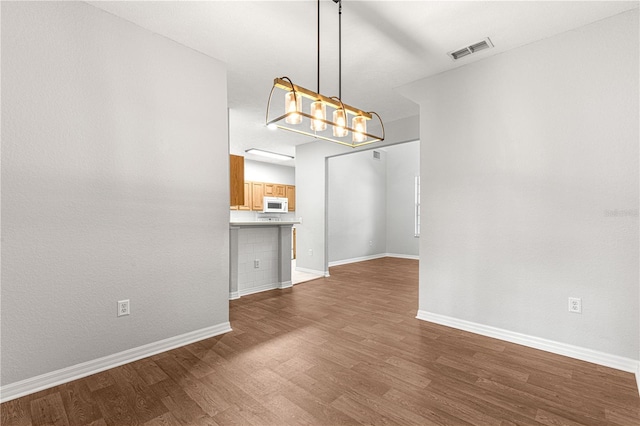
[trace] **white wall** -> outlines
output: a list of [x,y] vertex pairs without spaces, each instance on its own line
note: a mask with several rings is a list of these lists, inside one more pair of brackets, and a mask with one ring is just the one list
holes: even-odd
[[310,271],[320,274],[328,274],[328,262],[325,231],[326,227],[326,198],[327,178],[325,169],[326,165],[326,157],[350,151],[350,148],[338,144],[321,141],[315,141],[310,143],[296,146],[296,216],[302,219],[302,223],[296,226],[296,235],[297,249],[296,268],[301,270]]
[[[419,310],[441,315],[631,359],[638,359],[639,334],[638,163],[639,154],[638,59],[638,9],[412,84],[404,90],[421,104],[421,163],[423,218],[420,245],[421,261]],[[569,296],[582,297],[583,314],[568,313]]]
[[385,148],[386,153],[387,189],[387,222],[386,253],[407,256],[419,256],[419,239],[415,237],[415,177],[420,174],[420,141],[415,141],[396,145]]
[[245,159],[244,163],[245,181],[253,181],[275,183],[290,185],[295,185],[295,168],[291,166],[285,166],[266,162],[254,161]]
[[[296,225],[297,233],[297,261],[296,265],[298,269],[319,272],[328,274],[328,245],[325,244],[326,236],[327,213],[325,209],[327,184],[326,167],[327,158],[377,147],[415,140],[419,139],[419,121],[417,116],[385,123],[386,133],[385,141],[354,149],[333,143],[321,141],[316,141],[296,146],[296,216],[303,218],[303,224]],[[313,254],[309,254],[310,248]]]
[[382,254],[386,253],[387,233],[387,190],[386,153],[380,150],[380,159],[373,159],[373,151],[369,150],[330,158],[328,164],[328,231],[329,263]]
[[[1,292],[2,386],[178,335],[228,323],[229,247],[227,110],[226,73],[223,64],[81,2],[2,2],[2,287]],[[116,318],[116,301],[130,298],[131,316]]]

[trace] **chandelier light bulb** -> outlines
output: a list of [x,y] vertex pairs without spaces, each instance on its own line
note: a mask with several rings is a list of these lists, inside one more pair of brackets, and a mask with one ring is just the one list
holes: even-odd
[[344,137],[348,135],[348,130],[346,129],[347,121],[346,113],[344,109],[338,109],[333,112],[333,120],[332,120],[334,124],[333,129],[333,137]]
[[302,116],[296,112],[301,111],[301,98],[302,98],[300,94],[296,94],[292,91],[285,93],[285,113],[287,114],[292,113],[285,118],[285,122],[289,124],[300,124],[302,121]]
[[326,108],[325,104],[321,101],[316,101],[311,104],[311,116],[315,118],[311,120],[311,130],[316,131],[322,131],[326,130],[326,122],[322,120],[326,120]]
[[353,132],[352,137],[353,142],[359,143],[367,141],[366,130],[367,132],[366,125],[366,121],[365,117],[361,116],[357,116],[353,118],[352,123]]

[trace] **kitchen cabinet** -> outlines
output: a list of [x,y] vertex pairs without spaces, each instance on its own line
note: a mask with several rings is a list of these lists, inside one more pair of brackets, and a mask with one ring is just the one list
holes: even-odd
[[241,205],[237,206],[238,211],[239,210],[251,210],[252,206],[252,187],[251,182],[245,182],[244,185],[244,203]]
[[263,211],[263,197],[266,196],[288,198],[288,211],[292,212],[295,211],[295,186],[290,185],[260,182],[245,181],[242,186],[242,193],[243,197],[241,201],[236,204],[230,206],[230,210],[257,211]]
[[295,186],[287,185],[285,190],[286,194],[286,198],[288,199],[288,211],[295,211]]
[[265,196],[276,197],[285,197],[286,195],[286,186],[282,184],[266,183],[264,185],[264,194]]
[[243,204],[245,201],[244,188],[245,190],[244,179],[244,157],[234,155],[230,155],[230,206],[237,206]]
[[265,184],[262,182],[251,182],[251,210],[258,211],[263,211],[263,197],[265,196],[264,191]]

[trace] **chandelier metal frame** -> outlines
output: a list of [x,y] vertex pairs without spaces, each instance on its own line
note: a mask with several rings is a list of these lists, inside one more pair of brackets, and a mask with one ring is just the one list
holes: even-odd
[[[363,110],[346,104],[342,102],[341,67],[342,50],[341,45],[341,34],[342,0],[333,0],[339,7],[339,96],[327,96],[320,94],[320,0],[318,2],[317,81],[318,88],[315,92],[293,83],[291,79],[286,76],[275,78],[268,100],[265,123],[270,128],[274,127],[319,139],[337,143],[355,148],[356,147],[384,140],[385,136],[384,125],[381,118],[376,112]],[[272,110],[279,108],[271,106],[275,93],[281,93],[286,100],[283,108],[274,114]],[[379,126],[375,132],[367,131],[367,122],[373,123],[374,116]],[[316,107],[321,107],[322,112],[314,108],[314,102]],[[327,107],[333,114],[326,113]],[[310,104],[308,108],[304,108],[304,104]],[[333,116],[333,120],[328,119]]]

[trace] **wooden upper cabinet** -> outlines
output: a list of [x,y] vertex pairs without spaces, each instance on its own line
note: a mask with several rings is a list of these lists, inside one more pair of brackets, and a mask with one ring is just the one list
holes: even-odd
[[252,206],[252,187],[251,182],[244,182],[244,204],[242,205],[237,206],[238,211],[239,210],[251,210]]
[[295,186],[287,185],[286,188],[286,197],[288,200],[288,211],[295,211]]
[[244,157],[234,155],[230,155],[230,206],[236,206],[243,205],[245,201],[244,188],[245,190],[244,179]]
[[264,186],[264,196],[277,197],[285,197],[286,195],[286,186],[282,184],[265,183]]
[[[282,184],[277,184],[261,182],[246,181],[242,183],[243,190],[242,193],[242,200],[231,206],[231,210],[242,210],[263,211],[263,200],[264,196],[288,198],[288,211],[295,211],[295,186]],[[234,202],[232,197],[232,203]]]
[[251,193],[252,191],[251,198],[252,203],[251,206],[251,210],[258,211],[263,211],[263,197],[265,196],[264,187],[265,189],[265,184],[261,182],[251,182]]

